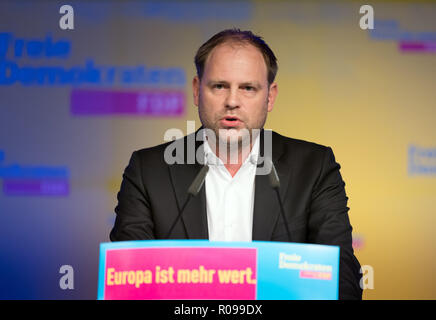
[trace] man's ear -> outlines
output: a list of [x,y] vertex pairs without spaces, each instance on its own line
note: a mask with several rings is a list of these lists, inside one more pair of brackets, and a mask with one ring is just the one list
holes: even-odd
[[278,88],[277,83],[273,82],[270,86],[269,88],[268,97],[268,103],[267,110],[268,112],[272,111],[276,97],[278,93]]
[[199,99],[200,85],[200,80],[198,76],[195,76],[193,79],[192,83],[193,91],[193,99],[194,103],[198,108],[199,103]]

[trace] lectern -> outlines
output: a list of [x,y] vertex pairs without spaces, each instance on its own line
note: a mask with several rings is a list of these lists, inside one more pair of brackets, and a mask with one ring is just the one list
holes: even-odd
[[108,243],[101,243],[100,248],[98,291],[98,299],[124,299],[135,300],[139,299],[154,300],[158,299],[175,300],[234,300],[269,300],[322,299],[334,300],[338,298],[339,264],[339,247],[311,244],[254,241],[250,242],[213,242],[205,240],[145,240]]

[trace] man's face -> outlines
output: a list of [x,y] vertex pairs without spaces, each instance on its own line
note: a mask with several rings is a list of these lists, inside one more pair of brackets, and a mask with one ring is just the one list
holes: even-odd
[[[272,110],[277,92],[277,84],[268,85],[266,64],[261,52],[251,44],[223,43],[213,49],[206,60],[204,72],[201,80],[195,77],[193,83],[194,104],[199,107],[199,117],[204,127],[213,130],[218,138],[227,142],[235,135],[239,136],[238,140],[242,141],[240,129],[248,129],[250,133],[252,129],[260,129],[264,126],[268,112]],[[219,135],[221,129],[221,131],[224,135]]]

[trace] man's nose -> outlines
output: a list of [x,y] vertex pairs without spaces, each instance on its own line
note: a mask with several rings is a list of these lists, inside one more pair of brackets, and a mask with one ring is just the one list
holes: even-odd
[[237,108],[241,105],[240,104],[238,89],[236,88],[231,88],[228,92],[225,103],[226,104],[226,108],[232,109]]

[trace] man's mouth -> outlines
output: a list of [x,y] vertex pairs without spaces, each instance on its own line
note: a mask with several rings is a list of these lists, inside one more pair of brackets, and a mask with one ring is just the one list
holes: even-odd
[[225,116],[227,117],[223,117],[220,121],[221,125],[225,126],[226,127],[235,127],[241,124],[241,120],[238,117],[234,116]]

